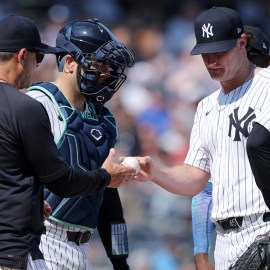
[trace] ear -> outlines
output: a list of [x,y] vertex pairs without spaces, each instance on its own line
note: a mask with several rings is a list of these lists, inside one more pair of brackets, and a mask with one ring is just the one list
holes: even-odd
[[24,66],[25,60],[26,49],[24,48],[23,48],[19,50],[17,55],[17,59],[18,63],[19,63],[23,66]]
[[69,55],[68,54],[65,58],[64,68],[64,72],[67,73],[74,73],[72,72],[76,70],[75,69],[77,66],[77,64],[73,57]]
[[240,47],[240,49],[246,49],[247,43],[247,35],[244,33],[243,33],[238,40],[238,43]]

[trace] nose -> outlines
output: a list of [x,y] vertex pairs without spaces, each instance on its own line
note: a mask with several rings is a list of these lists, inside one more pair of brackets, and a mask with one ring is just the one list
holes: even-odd
[[206,65],[208,65],[206,66],[212,65],[217,63],[217,55],[212,53],[208,53],[210,54],[204,54],[203,56],[203,60],[205,64]]

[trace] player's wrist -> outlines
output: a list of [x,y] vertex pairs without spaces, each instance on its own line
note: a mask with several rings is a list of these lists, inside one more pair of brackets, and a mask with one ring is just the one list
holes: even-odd
[[127,263],[126,258],[122,257],[123,258],[110,258],[114,270],[130,270],[129,265]]
[[110,184],[111,180],[111,176],[107,171],[106,169],[102,168],[101,168],[97,171],[99,171],[104,182],[104,185],[107,186]]

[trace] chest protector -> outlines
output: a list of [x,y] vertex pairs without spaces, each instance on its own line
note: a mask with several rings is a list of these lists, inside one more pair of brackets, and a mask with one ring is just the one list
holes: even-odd
[[[106,107],[92,104],[89,112],[76,110],[71,106],[61,91],[52,83],[41,83],[31,87],[28,91],[35,90],[42,91],[50,98],[58,110],[59,114],[59,119],[64,122],[65,127],[60,137],[56,139],[56,143],[61,154],[65,161],[70,164],[75,168],[86,170],[96,169],[100,167],[108,155],[110,148],[115,146],[117,135],[117,129],[115,119],[111,113]],[[49,203],[53,211],[49,219],[65,225],[75,227],[92,231],[96,228],[97,224],[98,215],[104,192],[104,188],[91,195],[82,197],[62,198],[54,194],[45,187],[44,196],[45,200]]]

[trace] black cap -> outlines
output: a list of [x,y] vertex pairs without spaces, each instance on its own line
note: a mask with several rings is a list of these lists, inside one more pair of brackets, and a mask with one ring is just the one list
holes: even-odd
[[229,8],[223,7],[214,7],[199,15],[196,19],[194,25],[194,29],[197,43],[190,53],[192,55],[208,53],[214,53],[226,51],[231,49],[236,44],[236,40],[244,33],[244,26],[241,19],[239,14],[234,10]]
[[55,50],[51,47],[41,42],[40,34],[36,25],[31,19],[21,16],[14,15],[10,15],[0,20],[0,51],[4,52],[5,51],[10,52],[19,50],[23,48],[30,49],[34,49],[41,52],[46,53],[54,53]]
[[244,25],[246,34],[247,32],[248,40],[247,44],[248,50],[249,51],[253,51],[254,49],[263,55],[269,55],[269,41],[268,37],[257,27]]

